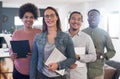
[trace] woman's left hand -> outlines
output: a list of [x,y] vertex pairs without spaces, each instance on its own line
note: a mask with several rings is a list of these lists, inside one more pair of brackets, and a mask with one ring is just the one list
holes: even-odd
[[71,65],[70,68],[71,69],[75,69],[77,67],[77,63],[76,65],[75,63]]
[[58,64],[56,63],[52,63],[48,65],[48,69],[52,71],[54,71],[58,69]]

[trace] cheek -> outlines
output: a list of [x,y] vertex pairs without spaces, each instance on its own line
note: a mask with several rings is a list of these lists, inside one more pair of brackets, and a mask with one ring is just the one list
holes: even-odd
[[44,22],[47,23],[47,20],[45,18]]
[[71,24],[76,23],[74,21],[70,20],[69,23]]
[[29,21],[33,22],[36,20],[32,19]]
[[82,26],[82,22],[80,22],[79,25]]
[[58,20],[58,18],[53,19],[57,22]]

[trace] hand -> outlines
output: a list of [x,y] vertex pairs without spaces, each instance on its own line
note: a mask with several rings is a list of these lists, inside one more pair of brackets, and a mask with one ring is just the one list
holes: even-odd
[[102,55],[102,53],[97,53],[97,59],[100,59]]
[[52,63],[48,65],[48,69],[52,71],[54,71],[58,69],[58,64],[56,63]]
[[103,55],[103,56],[107,61],[108,59],[108,58],[105,52]]
[[26,58],[31,58],[32,54],[32,53],[29,52],[26,56],[28,57]]
[[103,59],[104,57],[107,61],[108,59],[108,58],[106,54],[107,53],[97,53],[97,58],[99,59]]
[[79,60],[80,59],[80,55],[76,54],[76,59]]
[[12,53],[10,56],[12,60],[15,60],[17,57],[17,53]]
[[77,64],[72,64],[70,67],[70,69],[75,69],[77,66]]

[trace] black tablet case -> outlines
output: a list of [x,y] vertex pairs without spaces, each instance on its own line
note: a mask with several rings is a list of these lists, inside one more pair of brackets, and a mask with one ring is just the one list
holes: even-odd
[[27,40],[18,40],[16,41],[10,41],[11,46],[13,51],[13,53],[17,53],[18,58],[25,58],[28,52],[30,52],[30,48],[29,41]]

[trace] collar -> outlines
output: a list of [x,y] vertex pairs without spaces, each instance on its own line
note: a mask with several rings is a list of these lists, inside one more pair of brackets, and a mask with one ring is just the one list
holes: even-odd
[[[80,36],[81,35],[81,31],[79,29],[79,32],[73,36],[73,37],[76,36]],[[71,36],[69,29],[67,32],[72,38],[72,35]]]

